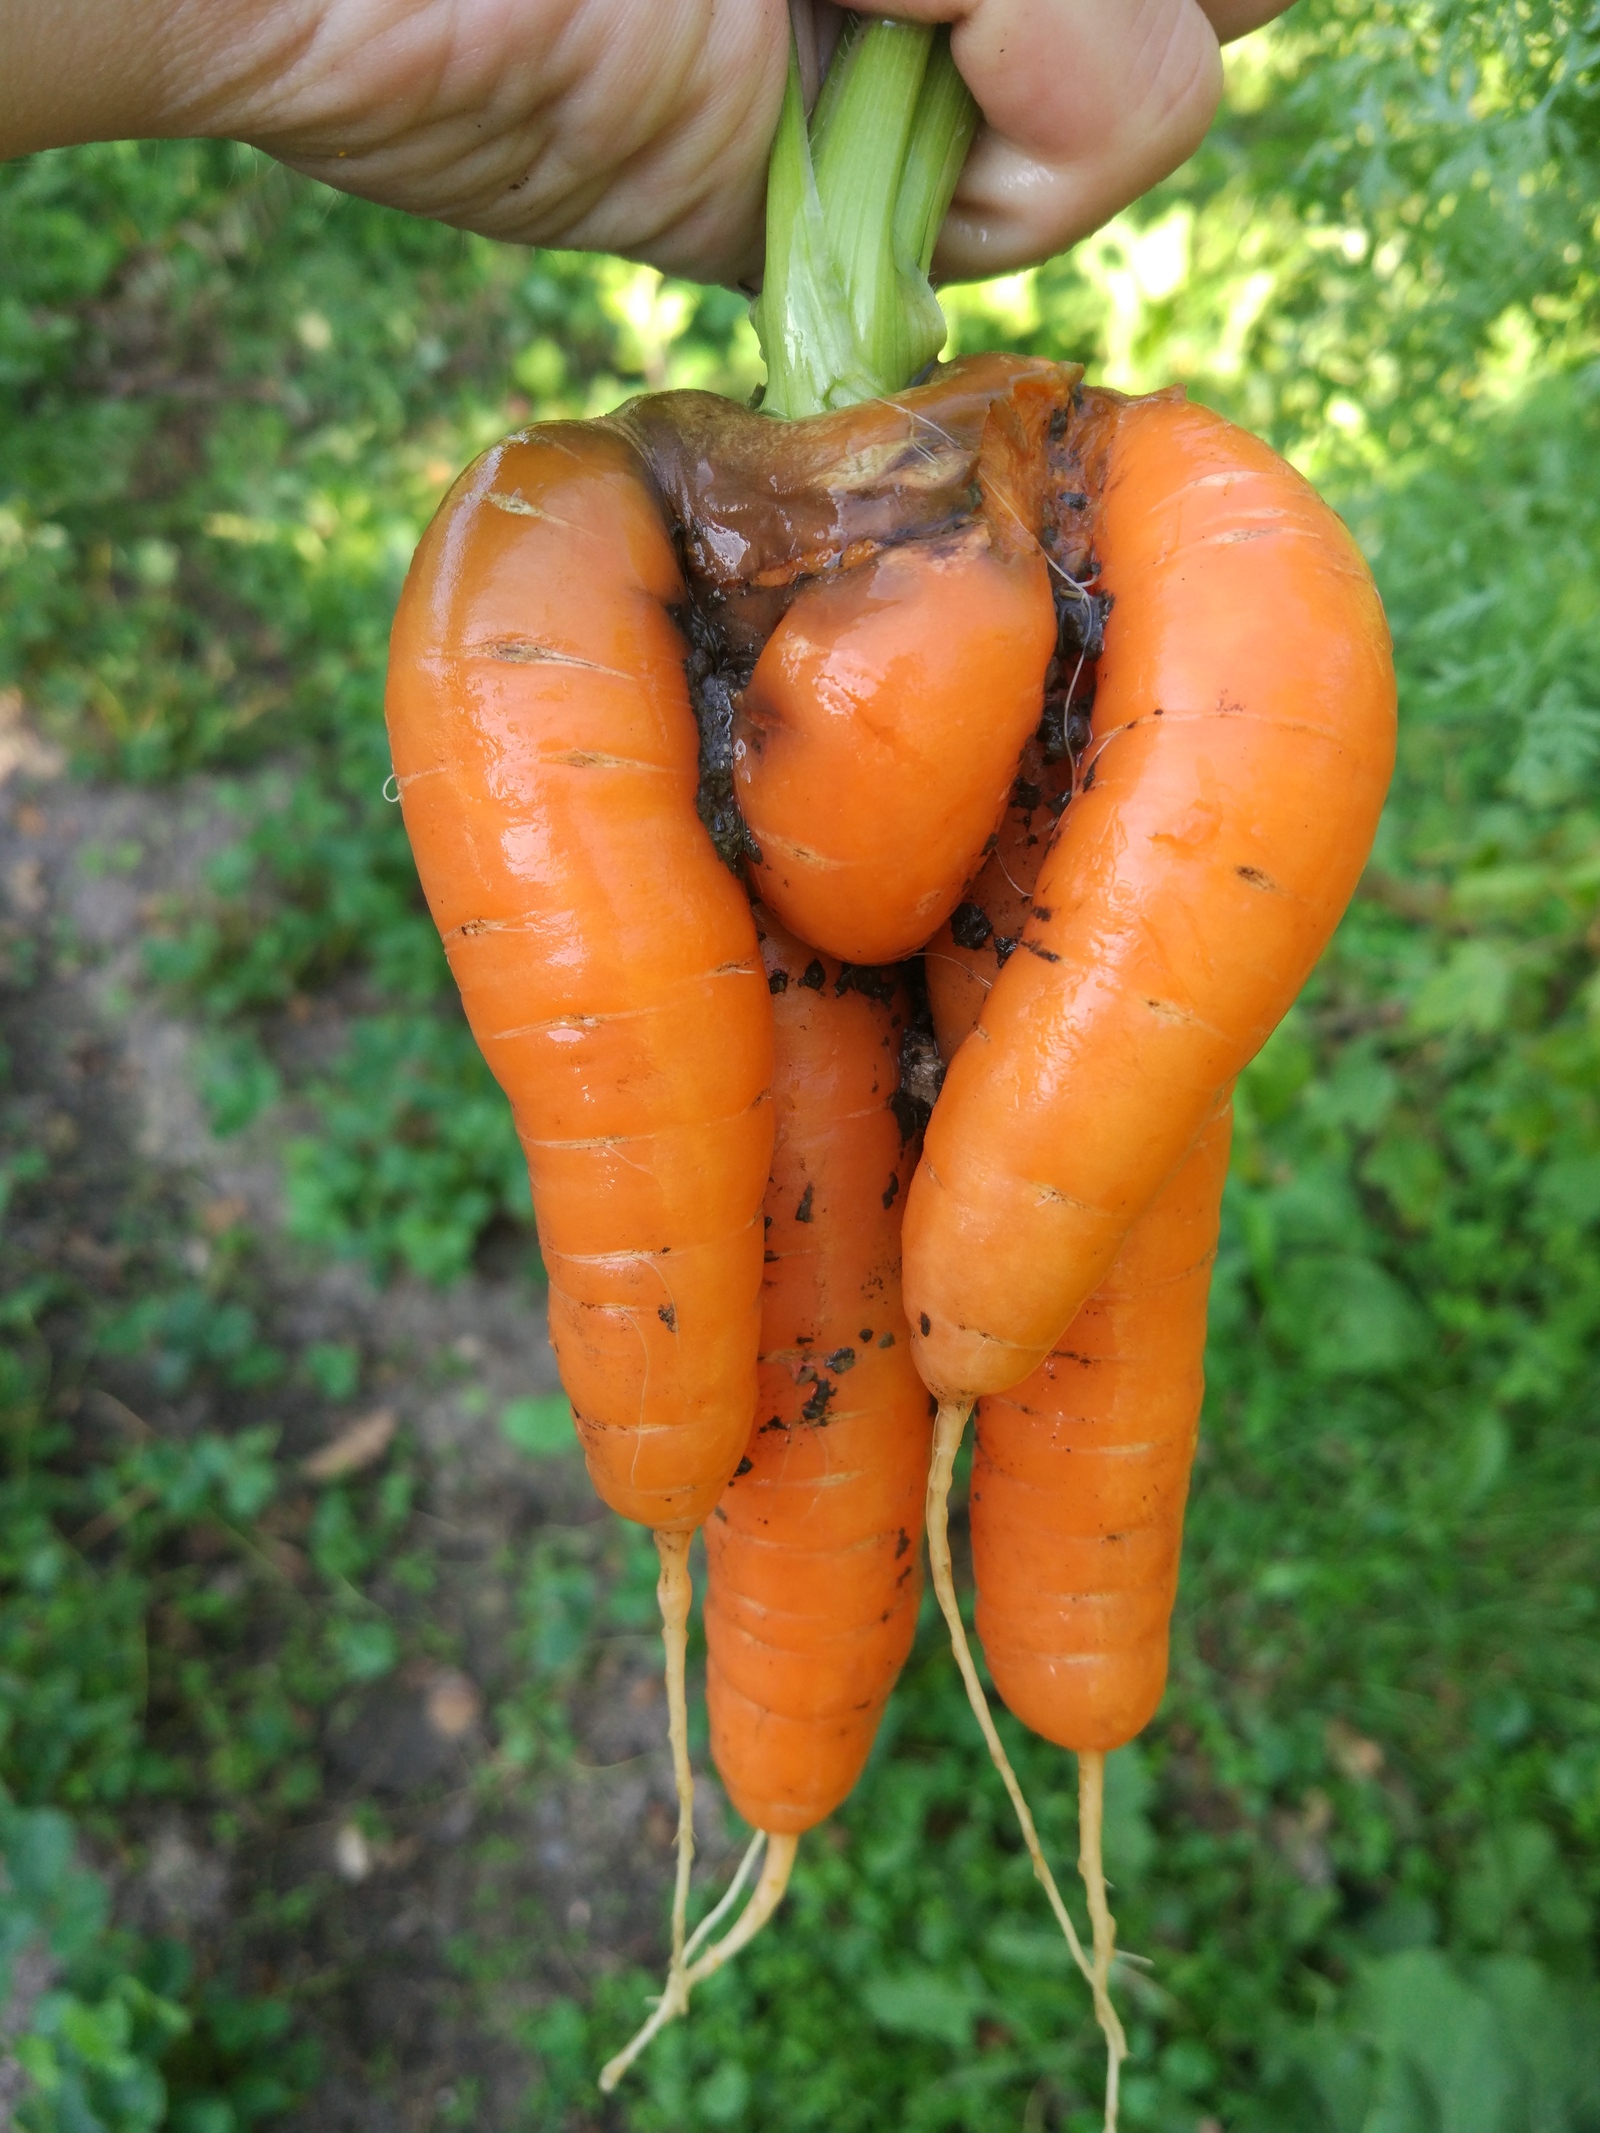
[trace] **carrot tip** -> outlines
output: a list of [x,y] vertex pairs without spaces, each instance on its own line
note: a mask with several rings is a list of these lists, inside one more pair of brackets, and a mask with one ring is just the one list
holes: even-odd
[[[745,1946],[768,1920],[785,1893],[798,1841],[795,1836],[756,1834],[724,1896],[691,1937],[686,1937],[687,1909],[694,1852],[692,1767],[688,1749],[686,1674],[688,1623],[693,1599],[688,1563],[691,1534],[656,1532],[660,1569],[657,1591],[662,1623],[671,1748],[678,1807],[677,1854],[672,1923],[672,1953],[663,1990],[648,2018],[628,2044],[605,2065],[598,2080],[602,2093],[610,2093],[656,2035],[670,2022],[686,2014],[693,1989]],[[695,1960],[696,1952],[730,1910],[763,1845],[767,1852],[756,1888],[734,1927]]]
[[[797,1849],[798,1836],[756,1833],[727,1892],[671,1964],[664,1990],[650,2016],[624,2049],[609,2061],[599,2076],[602,2093],[612,2092],[628,2068],[666,2024],[686,2013],[693,1988],[720,1968],[751,1941],[772,1916],[786,1891]],[[765,1844],[766,1852],[760,1879],[736,1925],[696,1960],[688,1960],[729,1910],[748,1874],[759,1848]]]

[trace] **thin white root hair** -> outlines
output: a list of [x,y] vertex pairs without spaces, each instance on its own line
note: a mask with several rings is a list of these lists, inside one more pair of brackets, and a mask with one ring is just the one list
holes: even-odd
[[688,1625],[693,1595],[688,1565],[691,1534],[659,1532],[655,1535],[660,1567],[657,1594],[662,1624],[670,1740],[677,1805],[676,1870],[672,1916],[672,1971],[681,1970],[684,1964],[687,1911],[694,1850],[694,1778],[689,1754],[686,1679]]
[[768,1833],[761,1875],[749,1901],[734,1927],[685,1971],[686,1986],[690,1991],[736,1956],[770,1920],[787,1890],[799,1842],[796,1834]]
[[710,1937],[732,1909],[766,1840],[766,1833],[758,1830],[752,1838],[726,1891],[715,1907],[696,1928],[685,1946],[684,1959],[686,1963],[692,1960],[706,1939]]
[[1045,1859],[1031,1812],[999,1737],[972,1656],[955,1593],[948,1538],[948,1498],[954,1465],[971,1407],[967,1403],[943,1402],[937,1416],[928,1486],[926,1520],[931,1573],[967,1694],[994,1763],[1009,1793],[1033,1866],[1078,1967],[1090,1987],[1097,2022],[1106,2039],[1108,2056],[1104,2133],[1116,2133],[1122,2063],[1127,2054],[1126,2038],[1109,1993],[1110,1970],[1115,1950],[1115,1928],[1106,1897],[1101,1848],[1104,1757],[1093,1750],[1080,1757],[1080,1870],[1087,1894],[1093,1931],[1094,1958],[1087,1955]]
[[604,2066],[599,2077],[599,2087],[603,2093],[610,2094],[633,2063],[667,2024],[685,2013],[688,2005],[687,1972],[679,1966],[669,1969],[665,1988],[647,2019],[627,2045]]
[[730,1890],[698,1930],[690,1948],[725,1914],[744,1879],[759,1846],[765,1841],[766,1849],[761,1875],[746,1907],[731,1931],[693,1962],[677,1962],[670,1968],[664,1991],[645,2023],[627,2045],[603,2067],[598,2083],[603,2093],[612,2092],[628,2069],[666,2024],[686,2014],[693,1989],[740,1952],[771,1918],[786,1892],[798,1846],[798,1836],[780,1834],[763,1836],[759,1831],[746,1853]]
[[948,1498],[954,1466],[971,1405],[958,1402],[943,1402],[936,1419],[926,1501],[926,1523],[931,1575],[969,1701],[995,1766],[1009,1794],[1035,1874],[1041,1884],[1079,1970],[1093,1990],[1095,1974],[1043,1854],[1032,1814],[1000,1739],[970,1650],[955,1591],[948,1536]]
[[1110,1996],[1110,1976],[1115,1953],[1116,1924],[1109,1907],[1103,1864],[1104,1753],[1094,1749],[1079,1752],[1079,1866],[1092,1923],[1094,1952],[1092,1986],[1096,2019],[1107,2043],[1107,2067],[1103,2133],[1116,2133],[1121,2065],[1127,2054],[1126,2036]]

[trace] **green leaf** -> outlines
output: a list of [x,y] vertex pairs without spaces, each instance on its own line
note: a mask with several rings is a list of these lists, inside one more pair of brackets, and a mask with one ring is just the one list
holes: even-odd
[[1502,1417],[1490,1410],[1474,1418],[1466,1432],[1462,1447],[1459,1501],[1462,1508],[1472,1509],[1485,1500],[1499,1484],[1506,1470],[1511,1448],[1510,1432]]
[[1384,1192],[1405,1224],[1412,1229],[1426,1229],[1439,1206],[1448,1176],[1444,1161],[1435,1143],[1414,1126],[1410,1131],[1396,1130],[1385,1136],[1362,1161],[1361,1177]]
[[1423,1321],[1416,1305],[1390,1274],[1374,1260],[1346,1255],[1308,1253],[1294,1259],[1283,1271],[1272,1303],[1271,1322],[1304,1356],[1308,1367],[1319,1377],[1330,1380],[1382,1374],[1402,1369],[1421,1352],[1425,1336]]
[[712,2126],[729,2126],[737,2124],[743,2117],[751,2094],[751,2080],[744,2067],[736,2061],[728,2060],[715,2070],[698,2091],[699,2114]]
[[336,1663],[346,1678],[354,1682],[371,1682],[392,1671],[399,1658],[399,1642],[392,1625],[383,1619],[354,1618],[336,1621],[329,1630],[329,1643]]
[[171,2118],[172,2133],[239,2133],[239,2121],[230,2105],[223,2098],[211,2097],[184,2101],[178,2105]]
[[211,1038],[199,1049],[196,1078],[212,1131],[223,1138],[244,1130],[280,1098],[282,1082],[275,1068],[252,1039],[241,1035]]
[[361,1351],[353,1343],[315,1341],[308,1344],[302,1355],[302,1365],[307,1375],[326,1399],[336,1402],[350,1399],[358,1387],[361,1370]]
[[1470,1032],[1490,1036],[1503,1026],[1509,1009],[1513,974],[1511,962],[1502,948],[1486,940],[1458,943],[1443,966],[1421,987],[1411,1004],[1410,1023],[1420,1033]]
[[870,2015],[882,2028],[899,2035],[932,2039],[964,2051],[970,2048],[982,1998],[969,1987],[933,1970],[903,1970],[868,1978],[863,1985],[863,1998]]
[[1560,1156],[1546,1165],[1540,1175],[1535,1197],[1541,1207],[1579,1226],[1586,1227],[1600,1221],[1600,1154]]
[[1593,784],[1596,765],[1600,762],[1600,709],[1579,699],[1568,681],[1556,680],[1526,717],[1521,744],[1505,780],[1507,789],[1533,807],[1550,808],[1571,802]]
[[570,1454],[576,1445],[571,1408],[563,1394],[520,1397],[506,1404],[500,1415],[500,1427],[507,1440],[519,1451],[530,1457],[545,1458]]

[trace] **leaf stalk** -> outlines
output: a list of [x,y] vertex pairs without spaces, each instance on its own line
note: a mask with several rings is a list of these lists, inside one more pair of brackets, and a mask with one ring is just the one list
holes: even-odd
[[769,170],[766,280],[752,313],[769,369],[763,409],[791,420],[879,397],[910,384],[945,345],[946,325],[927,275],[935,245],[977,124],[977,109],[951,57],[948,30],[882,18],[846,29],[808,125],[797,56],[792,47],[785,97]]

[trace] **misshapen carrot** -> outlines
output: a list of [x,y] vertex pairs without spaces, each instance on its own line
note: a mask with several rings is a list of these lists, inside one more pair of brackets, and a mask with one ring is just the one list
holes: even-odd
[[688,1532],[707,1515],[742,1452],[755,1402],[763,1198],[771,1151],[772,1014],[747,901],[696,819],[698,737],[684,677],[685,646],[668,612],[684,598],[678,561],[639,463],[626,441],[589,426],[551,425],[497,445],[458,481],[418,549],[395,622],[386,710],[401,801],[419,871],[476,1039],[510,1100],[528,1162],[550,1294],[550,1330],[593,1480],[614,1510],[659,1529]]
[[969,1509],[979,1633],[996,1686],[1010,1709],[1035,1732],[1077,1753],[1079,1768],[1079,1868],[1088,1900],[1094,1955],[1086,1956],[1050,1871],[1028,1806],[998,1737],[962,1628],[948,1548],[945,1494],[965,1415],[960,1407],[940,1407],[928,1504],[930,1554],[935,1584],[971,1704],[1018,1815],[1031,1860],[1091,1991],[1107,2047],[1105,2133],[1115,2133],[1126,2038],[1110,1992],[1116,1940],[1102,1857],[1105,1754],[1133,1739],[1154,1713],[1164,1688],[1186,1499],[1202,1396],[1207,1301],[1231,1128],[1231,1105],[1223,1105],[1155,1201],[1135,1220],[1109,1273],[1051,1355],[1021,1387],[980,1400]]
[[[601,425],[549,425],[506,440],[458,482],[418,551],[395,624],[388,703],[393,760],[419,871],[480,1047],[514,1104],[549,1278],[551,1335],[595,1485],[612,1508],[656,1528],[680,1834],[672,1978],[684,1990],[692,1788],[685,1705],[689,1534],[702,1520],[741,1451],[754,1406],[760,1197],[770,1146],[771,1012],[747,906],[724,862],[753,856],[744,824],[730,845],[721,795],[734,786],[734,683],[791,618],[833,603],[848,642],[829,686],[886,660],[880,689],[861,684],[850,717],[910,732],[930,676],[946,683],[940,719],[963,748],[887,766],[878,805],[894,834],[858,807],[818,879],[852,885],[833,907],[893,920],[908,944],[955,898],[1000,804],[1054,638],[1044,561],[1029,526],[1040,515],[1040,441],[1076,375],[1046,364],[988,357],[912,397],[781,429],[695,396],[658,396]],[[883,575],[919,599],[923,629],[947,633],[934,668],[883,600]],[[944,608],[976,626],[975,585],[1003,625],[965,652]],[[828,765],[827,732],[786,751],[787,775]],[[728,447],[711,466],[697,448],[696,411]],[[979,718],[968,703],[983,666],[1000,673]],[[870,930],[844,942],[859,958],[878,944]],[[967,657],[961,689],[936,672]],[[782,1890],[769,1855],[761,1901]],[[884,892],[875,908],[861,892],[870,874]],[[765,736],[785,753],[781,715]]]
[[756,1829],[798,1835],[828,1816],[854,1786],[913,1636],[920,1590],[920,1522],[931,1432],[930,1399],[915,1370],[899,1294],[899,1235],[904,1186],[917,1152],[898,1094],[907,999],[891,973],[843,971],[757,912],[776,1015],[775,1146],[769,1195],[759,1400],[746,1457],[707,1525],[706,1622],[712,1753],[735,1807]]
[[[993,852],[925,956],[946,1080],[915,1202],[921,1365],[943,1392],[927,1512],[934,1579],[973,1706],[1013,1800],[1038,1874],[1089,1982],[1109,2050],[1105,2126],[1114,2128],[1125,2038],[1109,1992],[1115,1937],[1099,1850],[1105,1752],[1135,1737],[1160,1700],[1201,1391],[1206,1302],[1228,1151],[1231,1079],[1277,1019],[1343,906],[1366,851],[1392,752],[1393,693],[1381,612],[1342,529],[1264,448],[1170,396],[1132,406],[1095,394],[1061,454],[1055,563],[1084,654],[1025,759]],[[944,1497],[972,1392],[981,1389],[970,1505],[979,1631],[999,1693],[1031,1729],[1079,1754],[1081,1868],[1093,1926],[1093,1961],[1080,1948],[971,1664],[951,1576]],[[997,1233],[1000,1208],[1011,1216],[994,1265],[954,1255]],[[1098,667],[1072,702],[1084,663],[1098,648],[1106,594],[1115,603]],[[1076,1314],[1024,1374],[1053,1313]],[[1266,551],[1248,584],[1240,560]]]
[[1372,581],[1347,531],[1302,479],[1258,441],[1174,395],[1130,402],[1092,392],[1064,448],[1076,454],[1076,490],[1063,493],[1058,560],[1084,530],[1072,522],[1082,500],[1110,609],[1084,775],[1041,873],[1016,951],[995,978],[978,1026],[953,1058],[910,1197],[905,1230],[905,1294],[924,1380],[953,1404],[1012,1386],[1036,1369],[1104,1275],[1130,1225],[1182,1159],[1225,1090],[1285,1012],[1345,908],[1370,846],[1394,757],[1394,685],[1387,630]]

